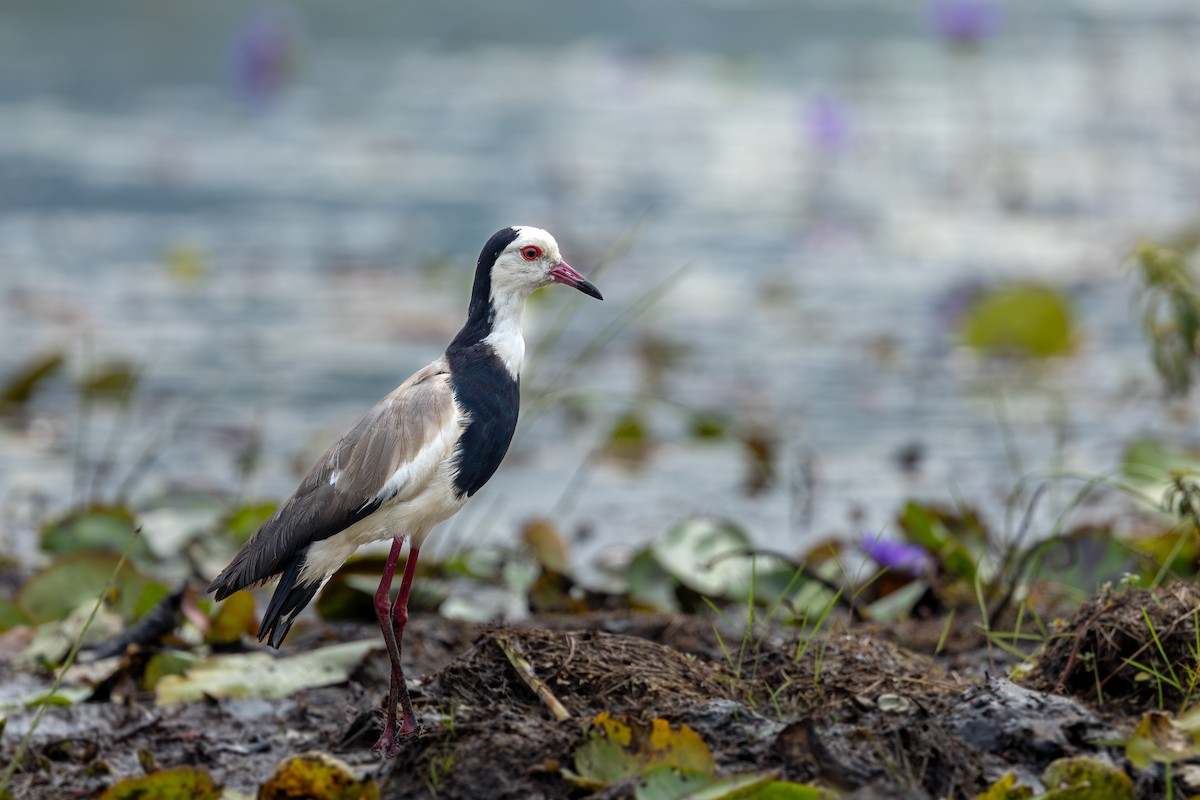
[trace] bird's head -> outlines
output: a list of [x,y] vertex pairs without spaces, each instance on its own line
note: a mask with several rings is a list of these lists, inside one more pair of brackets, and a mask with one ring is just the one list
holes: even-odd
[[600,290],[563,260],[557,243],[551,234],[539,228],[527,226],[512,226],[497,233],[490,241],[503,246],[492,250],[496,254],[490,270],[491,294],[511,293],[524,297],[537,289],[555,282],[570,286],[597,299],[603,300]]

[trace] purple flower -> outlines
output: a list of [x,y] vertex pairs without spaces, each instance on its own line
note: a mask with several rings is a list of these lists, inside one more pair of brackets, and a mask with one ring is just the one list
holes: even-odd
[[831,153],[843,150],[849,142],[852,134],[849,116],[845,105],[837,98],[831,95],[820,93],[809,99],[804,110],[804,120],[810,141],[820,150]]
[[263,107],[277,95],[294,72],[299,48],[299,25],[289,9],[280,7],[263,7],[252,12],[233,33],[230,54],[230,67],[235,87],[244,101],[253,107]]
[[881,567],[904,572],[911,575],[922,575],[934,567],[934,560],[927,550],[919,545],[885,538],[877,534],[863,533],[860,539],[860,546],[866,554]]
[[929,0],[926,6],[926,22],[932,34],[954,44],[972,46],[996,34],[999,29],[1001,20],[1001,8],[997,0]]

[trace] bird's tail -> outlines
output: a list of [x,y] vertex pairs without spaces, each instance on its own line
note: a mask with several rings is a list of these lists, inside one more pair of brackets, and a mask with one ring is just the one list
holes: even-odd
[[260,641],[269,637],[268,644],[275,648],[279,647],[298,614],[315,596],[321,586],[321,582],[300,582],[299,577],[307,557],[307,547],[298,552],[276,569],[270,569],[264,578],[258,575],[265,570],[254,568],[255,553],[247,546],[234,560],[208,587],[208,593],[215,593],[215,599],[220,601],[239,590],[263,584],[278,574],[279,582],[263,616],[257,636]]
[[300,611],[312,600],[323,584],[323,581],[303,582],[298,581],[306,556],[306,548],[290,560],[280,577],[279,583],[263,616],[257,636],[260,641],[269,636],[268,645],[278,649]]

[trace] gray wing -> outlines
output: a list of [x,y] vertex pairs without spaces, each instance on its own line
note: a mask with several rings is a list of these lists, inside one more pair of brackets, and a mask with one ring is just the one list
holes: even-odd
[[324,454],[295,491],[258,530],[208,588],[219,600],[239,590],[268,580],[286,569],[310,544],[336,534],[368,516],[392,498],[407,499],[426,485],[458,438],[459,418],[447,368],[441,360],[423,369],[382,400]]

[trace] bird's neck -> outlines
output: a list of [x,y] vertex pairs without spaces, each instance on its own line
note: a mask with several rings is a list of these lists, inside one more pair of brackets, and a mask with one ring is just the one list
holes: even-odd
[[523,361],[525,346],[521,328],[523,313],[527,294],[516,292],[500,292],[491,294],[486,304],[472,301],[467,322],[452,342],[448,351],[470,349],[482,344],[490,348],[504,365],[506,370],[514,380],[518,379]]

